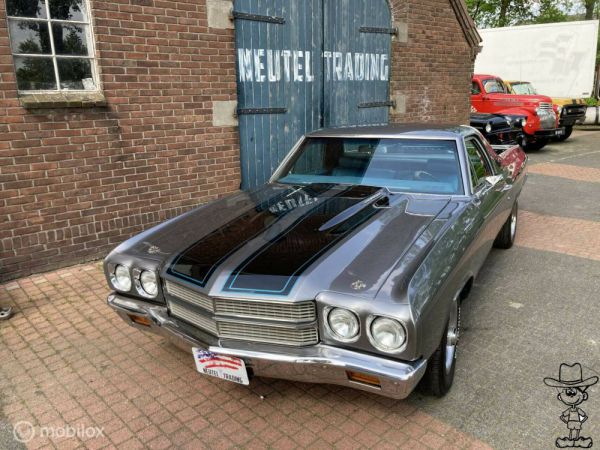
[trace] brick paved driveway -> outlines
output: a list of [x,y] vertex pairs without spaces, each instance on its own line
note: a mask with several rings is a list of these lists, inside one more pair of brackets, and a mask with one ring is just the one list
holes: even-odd
[[[600,372],[600,187],[600,132],[578,131],[570,140],[530,155],[531,175],[520,202],[522,212],[517,246],[509,251],[493,251],[464,306],[462,338],[455,387],[442,401],[414,394],[405,401],[396,401],[344,388],[259,379],[248,388],[197,375],[191,356],[160,339],[126,326],[105,305],[107,290],[99,264],[77,266],[0,285],[0,304],[13,304],[18,314],[8,322],[0,322],[0,449],[21,447],[12,437],[15,424],[25,433],[34,426],[29,448],[179,447],[200,448],[262,447],[283,448],[301,447],[480,448],[553,448],[554,438],[566,430],[557,418],[565,408],[556,399],[556,392],[542,383],[544,376],[557,377],[560,362],[582,362],[586,376]],[[590,417],[584,432],[600,440],[600,388],[590,388],[590,400],[582,406]],[[77,431],[77,437],[42,436],[63,431],[67,425]],[[91,436],[95,426],[103,430],[100,436]]]

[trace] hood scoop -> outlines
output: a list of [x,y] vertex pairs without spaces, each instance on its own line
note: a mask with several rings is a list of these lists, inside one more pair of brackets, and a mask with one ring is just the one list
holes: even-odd
[[317,230],[320,232],[324,232],[334,228],[345,222],[369,206],[373,206],[377,208],[385,208],[389,207],[389,191],[385,188],[381,188],[372,195],[343,211],[326,222]]

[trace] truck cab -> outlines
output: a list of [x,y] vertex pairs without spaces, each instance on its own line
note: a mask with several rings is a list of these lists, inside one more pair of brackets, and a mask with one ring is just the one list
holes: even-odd
[[520,95],[510,94],[508,88],[501,78],[493,75],[476,74],[472,77],[471,100],[471,106],[472,112],[501,114],[508,115],[526,115],[526,124],[523,129],[524,137],[522,145],[527,150],[538,150],[544,147],[551,138],[559,138],[564,135],[564,128],[559,127],[558,108],[554,106],[550,97],[539,95]]
[[[573,126],[578,123],[582,123],[585,119],[587,108],[585,99],[580,98],[552,97],[553,104],[557,106],[559,117],[559,126],[565,128],[565,133],[561,136],[556,139],[562,141],[566,140],[572,134]],[[531,94],[536,95],[538,94],[532,83],[528,81],[504,81],[510,93],[516,95]]]

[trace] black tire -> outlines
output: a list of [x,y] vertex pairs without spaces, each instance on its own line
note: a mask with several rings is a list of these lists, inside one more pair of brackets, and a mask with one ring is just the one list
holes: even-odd
[[568,139],[571,135],[573,131],[573,126],[565,126],[565,131],[563,135],[554,139],[558,142],[563,142]]
[[524,142],[523,149],[527,151],[536,151],[540,150],[548,144],[549,140],[550,139],[544,138],[542,139],[537,139],[533,141],[529,141],[525,140]]
[[438,347],[430,357],[427,362],[427,369],[419,385],[419,390],[424,393],[438,397],[442,397],[448,393],[453,383],[455,373],[457,352],[456,350],[458,342],[460,327],[460,298],[456,297],[455,309],[456,317],[454,333],[455,333],[454,342],[453,346],[449,344],[451,316],[448,320],[440,343]]
[[494,242],[494,247],[502,249],[508,249],[512,247],[514,243],[516,235],[518,222],[518,202],[516,201],[507,220],[502,227],[496,238]]

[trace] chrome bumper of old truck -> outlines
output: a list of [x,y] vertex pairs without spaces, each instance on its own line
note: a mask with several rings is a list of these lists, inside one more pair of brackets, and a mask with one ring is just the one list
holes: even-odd
[[[426,361],[402,362],[367,354],[320,344],[307,347],[290,348],[279,346],[271,346],[265,351],[250,343],[220,340],[214,336],[202,332],[169,316],[167,307],[112,294],[108,298],[108,303],[126,323],[134,327],[161,335],[171,340],[180,347],[188,348],[195,347],[206,349],[212,352],[242,358],[252,375],[306,382],[342,385],[397,399],[406,398],[417,385],[426,370]],[[368,384],[350,379],[357,373],[378,379],[378,385]]]

